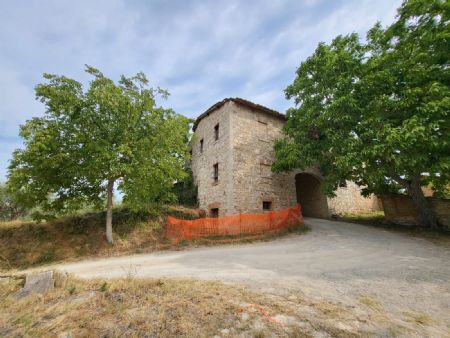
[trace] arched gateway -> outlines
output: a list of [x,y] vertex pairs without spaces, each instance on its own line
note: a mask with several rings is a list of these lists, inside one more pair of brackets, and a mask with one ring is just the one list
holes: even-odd
[[321,182],[319,178],[314,175],[307,173],[300,173],[295,176],[295,181],[297,201],[301,206],[302,213],[305,217],[328,218],[329,216],[329,211],[327,202],[327,198],[321,190]]

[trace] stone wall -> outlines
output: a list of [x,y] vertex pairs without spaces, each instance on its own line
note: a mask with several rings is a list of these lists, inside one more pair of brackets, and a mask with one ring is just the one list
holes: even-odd
[[337,189],[335,198],[328,198],[328,205],[331,214],[355,213],[359,213],[373,211],[379,211],[382,209],[377,196],[373,195],[373,194],[366,198],[361,195],[361,189],[356,183],[349,181],[346,182],[346,187],[341,187]]
[[262,212],[263,201],[271,201],[273,210],[291,207],[296,204],[295,181],[293,172],[277,174],[271,171],[271,166],[275,158],[275,154],[273,146],[275,140],[281,136],[284,120],[237,104],[232,101],[233,111],[231,119],[232,131],[232,151],[234,191],[234,213]]
[[328,205],[327,198],[322,190],[322,184],[323,178],[318,169],[310,168],[308,170],[299,173],[295,176],[296,196],[298,202],[300,203],[303,216],[307,217],[324,218],[330,218],[330,213]]
[[[281,137],[284,120],[281,116],[269,114],[261,110],[243,105],[230,100],[200,119],[197,124],[194,137],[191,143],[192,151],[192,168],[195,181],[198,187],[199,206],[209,214],[212,208],[219,208],[219,216],[241,213],[258,213],[263,211],[263,202],[271,202],[271,209],[275,210],[294,206],[297,202],[296,182],[294,177],[301,171],[295,171],[276,174],[271,171],[271,166],[275,158],[275,154],[273,146],[275,139]],[[337,198],[327,200],[323,195],[323,211],[318,217],[328,218],[331,213],[356,212],[378,210],[378,206],[373,198],[365,200],[360,194],[357,185],[350,182],[346,188],[340,188],[337,192]],[[213,166],[217,162],[219,166],[219,177],[218,182],[214,182],[213,175]],[[310,168],[304,171],[321,179],[320,171],[315,168]],[[214,135],[214,127],[219,123],[219,138],[216,142]],[[203,152],[200,151],[200,142],[203,138]]]
[[[219,217],[234,212],[232,203],[233,182],[231,175],[233,171],[233,164],[230,160],[231,155],[230,126],[230,103],[226,103],[223,107],[202,119],[198,125],[193,139],[191,143],[192,153],[192,168],[195,181],[198,187],[198,192],[199,206],[209,214],[210,208],[219,208]],[[213,167],[217,162],[219,166],[219,176],[218,183],[214,182],[214,171]],[[217,141],[215,140],[214,127],[219,123],[219,137]],[[200,149],[200,142],[203,138],[203,153]]]
[[[413,202],[408,196],[389,194],[381,197],[386,220],[387,220],[393,223],[407,225],[418,225],[420,224],[418,211]],[[450,200],[427,197],[437,217],[439,224],[450,230]]]

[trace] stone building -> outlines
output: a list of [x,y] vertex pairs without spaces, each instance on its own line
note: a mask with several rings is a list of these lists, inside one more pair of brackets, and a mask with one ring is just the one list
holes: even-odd
[[303,171],[295,171],[283,173],[273,173],[270,168],[275,158],[273,146],[274,140],[282,136],[282,128],[285,121],[284,115],[265,107],[240,98],[227,98],[215,104],[198,117],[194,124],[194,136],[192,142],[192,170],[198,189],[199,206],[213,217],[241,213],[256,213],[268,210],[275,210],[294,206],[298,201],[301,205],[303,215],[312,217],[327,218],[334,213],[379,210],[377,198],[363,198],[357,185],[348,181],[347,188],[338,188],[336,198],[327,198],[320,189],[322,177],[319,171],[313,168]]

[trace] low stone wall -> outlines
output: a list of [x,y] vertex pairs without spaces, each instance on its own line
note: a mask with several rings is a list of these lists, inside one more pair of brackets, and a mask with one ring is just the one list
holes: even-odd
[[336,193],[336,197],[328,199],[328,206],[331,214],[356,213],[364,213],[376,211],[381,211],[382,209],[379,204],[378,197],[372,194],[368,197],[363,197],[361,194],[361,189],[355,182],[347,181],[346,187],[341,187],[337,189]]
[[[407,225],[419,225],[419,214],[412,200],[407,196],[401,195],[389,194],[381,197],[386,220],[393,223]],[[428,197],[427,199],[429,200],[438,220],[438,223],[450,230],[450,200]]]

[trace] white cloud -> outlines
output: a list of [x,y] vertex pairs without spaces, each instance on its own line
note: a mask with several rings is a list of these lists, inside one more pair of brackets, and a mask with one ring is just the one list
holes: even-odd
[[18,135],[19,125],[24,123],[30,117],[39,115],[42,110],[41,105],[35,100],[33,88],[26,85],[20,78],[18,73],[12,67],[8,68],[3,67],[0,63],[0,113],[0,138],[11,138]]
[[330,41],[334,36],[355,31],[363,33],[378,20],[387,23],[391,21],[401,0],[359,0],[337,1],[314,0],[216,1],[189,1],[97,0],[63,1],[3,2],[0,6],[0,74],[0,143],[0,168],[5,167],[5,153],[11,151],[4,142],[17,142],[18,125],[31,117],[43,113],[43,107],[34,100],[33,87],[41,81],[43,72],[57,73],[83,80],[88,79],[82,70],[85,63],[98,67],[107,75],[117,79],[120,74],[133,74],[142,70],[149,76],[152,84],[168,89],[172,95],[164,105],[173,107],[176,111],[194,117],[223,97],[240,96],[282,111],[290,104],[284,98],[283,90],[293,79],[299,63],[313,51],[319,41]]

